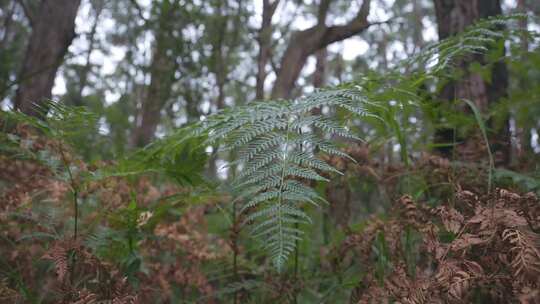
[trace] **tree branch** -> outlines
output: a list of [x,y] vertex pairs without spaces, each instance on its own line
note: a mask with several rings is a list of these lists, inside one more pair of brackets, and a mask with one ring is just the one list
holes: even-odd
[[320,26],[325,26],[327,14],[328,14],[330,4],[332,0],[320,0],[317,18],[318,24]]
[[144,17],[142,8],[140,6],[137,1],[138,0],[130,0],[130,2],[135,8],[136,9],[139,16],[139,18],[141,18],[146,24],[148,21],[148,19]]
[[369,14],[370,10],[370,0],[364,0],[362,4],[360,9],[355,18],[345,25],[328,27],[325,35],[322,42],[322,46],[326,46],[332,43],[343,40],[363,31],[373,24],[368,22],[367,18]]
[[346,39],[365,30],[372,25],[378,23],[369,23],[367,19],[370,9],[370,0],[363,0],[362,4],[355,18],[345,25],[328,27],[321,22],[329,8],[331,0],[321,0],[318,15],[318,24],[308,29],[294,33],[291,38],[282,58],[279,72],[276,76],[276,80],[272,92],[272,98],[288,98],[301,71],[308,57],[321,49],[323,49],[332,43]]
[[276,0],[270,4],[268,0],[266,0],[262,2],[264,2],[264,5],[267,9],[268,14],[271,16],[273,16],[278,5],[280,1],[281,0]]
[[257,63],[258,68],[256,78],[256,99],[260,100],[264,99],[264,85],[266,77],[267,77],[266,68],[268,61],[272,61],[271,55],[272,33],[273,35],[272,19],[280,0],[275,0],[271,3],[270,0],[263,0],[263,4],[262,23],[260,28],[258,37],[259,49],[259,53]]

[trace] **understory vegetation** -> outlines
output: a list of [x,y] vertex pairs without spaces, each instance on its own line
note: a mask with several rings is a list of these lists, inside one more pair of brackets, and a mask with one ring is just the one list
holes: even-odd
[[[87,157],[108,150],[112,138],[100,131],[100,116],[85,107],[53,101],[34,105],[31,113],[13,110],[0,113],[0,303],[403,303],[540,303],[540,147],[518,141],[517,130],[536,129],[540,112],[540,33],[517,26],[527,16],[519,14],[482,19],[462,32],[427,46],[387,71],[368,71],[352,81],[322,88],[296,98],[276,98],[232,106],[190,122],[137,149],[112,157]],[[503,62],[511,76],[506,95],[498,103],[482,104],[483,95],[454,93],[450,99],[441,94],[447,87],[458,93],[461,81],[472,75],[485,82],[489,94],[496,90],[493,68]],[[505,129],[513,130],[511,144],[501,135]],[[218,166],[217,174],[211,178],[208,169]],[[528,151],[514,152],[520,146],[530,146]]]

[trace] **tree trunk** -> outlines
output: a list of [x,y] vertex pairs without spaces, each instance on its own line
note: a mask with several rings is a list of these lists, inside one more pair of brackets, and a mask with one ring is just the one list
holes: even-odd
[[88,37],[89,41],[89,44],[85,60],[86,63],[82,70],[80,74],[80,79],[77,94],[74,98],[73,104],[77,106],[83,106],[83,98],[82,94],[84,89],[87,85],[88,81],[88,77],[92,69],[92,65],[90,61],[92,53],[94,50],[96,42],[96,38],[97,28],[99,24],[99,20],[102,13],[105,5],[104,0],[99,0],[94,7],[95,19]]
[[24,62],[19,77],[20,83],[15,96],[15,108],[27,114],[35,116],[40,116],[34,104],[38,105],[42,105],[44,101],[51,98],[51,92],[57,71],[75,35],[75,20],[80,2],[80,0],[42,0],[36,13],[31,17],[32,31],[26,52]]
[[[217,88],[217,97],[215,101],[215,104],[218,111],[225,108],[225,86],[228,77],[227,58],[224,50],[225,36],[227,35],[228,15],[223,10],[225,9],[221,6],[225,2],[217,2],[217,11],[215,24],[216,36],[212,38],[212,57],[213,59],[211,69],[215,77]],[[214,179],[217,177],[219,169],[217,166],[217,162],[219,157],[218,153],[219,145],[214,145],[208,161],[208,176]]]
[[413,11],[414,23],[413,40],[414,46],[413,53],[416,52],[422,48],[424,44],[423,35],[422,36],[423,27],[422,20],[424,16],[422,10],[421,3],[419,3],[419,0],[412,0]]
[[[272,99],[289,98],[302,69],[304,66],[309,56],[335,42],[344,40],[365,30],[371,25],[367,20],[370,8],[370,0],[364,0],[360,9],[355,18],[347,24],[339,26],[327,26],[323,23],[319,23],[312,27],[302,31],[297,32],[293,34],[282,58],[280,66],[272,92]],[[331,0],[323,0],[320,4],[322,8],[326,5],[326,11]],[[323,9],[318,11],[320,13],[327,14]]]
[[13,50],[12,49],[15,45],[12,37],[12,32],[13,16],[15,13],[17,3],[13,2],[1,7],[0,8],[3,11],[2,22],[0,45],[0,59],[2,62],[2,67],[0,70],[0,100],[3,100],[7,91],[9,87],[10,79],[13,69],[13,62],[6,63],[4,58],[8,58],[8,57]]
[[[313,77],[313,84],[314,88],[320,88],[324,86],[326,78],[327,54],[326,46],[315,52],[316,62],[316,66],[315,71]],[[319,7],[317,18],[317,22],[319,26],[326,26],[326,21],[329,7],[331,0],[321,0]]]
[[263,0],[263,11],[261,27],[259,31],[258,42],[259,43],[258,68],[256,80],[256,99],[261,100],[265,98],[264,90],[264,86],[267,75],[266,68],[271,56],[272,28],[272,18],[276,10],[280,0],[274,0],[272,3],[268,0]]
[[316,52],[315,57],[316,55],[316,66],[315,71],[313,77],[313,84],[314,88],[322,88],[325,84],[326,80],[327,66],[327,52],[326,48],[325,48]]
[[[525,128],[516,125],[516,145],[514,153],[515,159],[520,159],[525,157],[529,154],[534,153],[533,148],[531,145],[531,132],[530,128]],[[526,17],[519,20],[519,27],[524,33],[521,37],[521,46],[523,52],[527,52],[529,48],[529,40],[528,36],[525,32],[527,31],[528,27],[528,18]],[[517,8],[519,13],[526,15],[528,10],[527,5],[525,0],[517,0]],[[519,77],[519,85],[521,90],[528,91],[528,79],[524,79],[521,77]]]
[[174,74],[178,65],[174,52],[175,44],[180,43],[172,35],[174,24],[173,11],[178,8],[178,1],[171,2],[166,0],[161,3],[158,25],[155,31],[155,42],[150,70],[150,84],[147,90],[146,97],[142,103],[137,120],[135,129],[132,134],[131,145],[135,147],[141,147],[150,143],[154,137],[158,125],[161,119],[161,110],[170,97],[171,89],[174,79]]
[[[470,64],[474,62],[486,63],[484,56],[475,55],[459,63],[466,75],[459,81],[454,81],[446,85],[440,93],[440,99],[449,101],[457,99],[467,99],[473,101],[480,110],[485,113],[490,105],[507,96],[508,80],[508,71],[504,62],[496,62],[491,69],[491,82],[484,81],[480,75],[469,71]],[[438,27],[439,39],[444,39],[462,32],[468,27],[481,19],[502,14],[500,0],[434,0]],[[510,152],[510,137],[507,119],[503,127],[497,127],[491,122],[487,123],[490,129],[489,136],[494,152],[498,155],[499,163],[508,163]],[[445,129],[436,130],[435,139],[436,143],[450,143],[454,141],[455,134],[453,130]],[[452,149],[443,149],[439,151],[447,156],[451,155]]]

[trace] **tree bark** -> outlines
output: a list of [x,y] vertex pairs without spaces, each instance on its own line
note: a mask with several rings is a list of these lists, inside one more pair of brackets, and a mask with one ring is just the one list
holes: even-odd
[[19,81],[20,83],[15,96],[15,108],[27,114],[40,117],[40,113],[34,104],[42,106],[44,101],[51,98],[51,92],[57,71],[75,35],[75,20],[80,2],[80,0],[42,0],[36,13],[32,17],[31,21],[33,26],[23,65],[19,75]]
[[[212,39],[212,57],[213,59],[211,69],[215,77],[217,88],[217,97],[215,101],[215,104],[218,111],[225,108],[225,86],[228,76],[227,58],[224,50],[225,38],[227,34],[227,28],[229,16],[224,11],[223,2],[217,2],[217,11],[215,25],[216,35]],[[219,170],[217,166],[219,145],[214,145],[208,161],[208,175],[212,178],[216,178]]]
[[[486,63],[484,56],[476,55],[460,62],[460,67],[464,69],[465,74],[460,81],[453,81],[444,86],[440,94],[440,99],[449,101],[457,99],[470,99],[484,114],[490,105],[507,96],[508,82],[508,71],[504,62],[493,63],[491,70],[491,82],[485,82],[479,74],[468,71],[472,62]],[[469,26],[482,19],[503,14],[502,12],[500,0],[434,0],[438,28],[439,40],[444,39],[462,32]],[[499,155],[499,163],[508,163],[510,154],[510,137],[508,121],[503,126],[498,128],[491,122],[487,122],[490,129],[489,137],[493,145],[492,149]],[[435,141],[439,143],[450,143],[454,141],[455,134],[451,129],[438,129],[435,135]],[[448,157],[453,149],[441,149],[442,154]]]
[[173,50],[178,42],[172,35],[174,24],[174,12],[178,7],[178,1],[164,0],[161,5],[157,28],[155,30],[155,41],[150,69],[150,84],[147,90],[146,97],[142,103],[131,140],[131,145],[135,147],[141,147],[150,143],[154,137],[159,123],[161,119],[161,110],[170,97],[171,87],[174,81],[174,74],[178,66],[177,60]]
[[0,50],[3,50],[5,48],[10,36],[11,30],[10,32],[13,21],[12,18],[15,12],[15,3],[11,3],[8,8],[0,7],[3,11],[3,18],[2,22],[3,27],[1,32],[0,33],[2,33],[2,38],[0,41]]
[[[302,31],[299,31],[293,34],[282,58],[280,66],[272,92],[272,99],[284,98],[283,99],[289,98],[302,69],[304,66],[309,56],[335,42],[344,40],[364,31],[371,25],[367,20],[370,8],[370,0],[364,0],[359,11],[354,19],[345,25],[335,26],[327,26],[323,23],[319,23],[312,27]],[[326,1],[321,1],[321,5],[329,5],[330,0]],[[319,14],[323,13],[319,10]]]
[[99,0],[94,7],[95,19],[88,37],[89,41],[89,44],[85,60],[86,63],[82,70],[80,74],[80,79],[77,94],[74,98],[73,104],[77,106],[83,106],[83,98],[82,94],[84,89],[87,85],[88,81],[88,77],[92,69],[92,63],[90,62],[92,53],[94,51],[96,40],[96,35],[100,17],[105,5],[104,0]]
[[280,0],[275,0],[271,3],[270,0],[263,0],[263,11],[261,28],[259,30],[258,40],[259,46],[258,63],[257,61],[258,69],[256,79],[256,99],[261,100],[265,98],[264,86],[267,75],[266,68],[271,56],[272,29],[272,19]]
[[[2,35],[0,42],[0,59],[1,57],[3,62],[7,56],[8,57],[11,52],[13,52],[12,48],[15,46],[12,36],[12,32],[13,16],[15,13],[16,7],[16,3],[10,3],[5,5],[5,7],[0,7],[4,13],[2,23],[2,28],[0,32]],[[9,63],[2,63],[2,69],[0,69],[0,100],[4,99],[5,93],[9,87],[11,73],[17,69],[13,67],[13,62]]]
[[[516,159],[524,158],[529,154],[534,153],[533,148],[531,145],[531,128],[525,128],[516,125],[516,145],[515,150],[513,154]],[[528,29],[528,18],[526,17],[519,20],[519,25],[520,29],[524,31],[524,33],[521,37],[521,46],[523,52],[527,52],[529,48],[529,39],[525,31]],[[517,9],[519,13],[523,14],[527,14],[528,8],[525,0],[517,0]],[[525,91],[529,89],[527,79],[522,79],[524,78],[520,77],[519,82],[520,89]]]
[[[316,66],[315,71],[313,77],[313,86],[316,88],[320,88],[324,86],[326,78],[327,57],[327,53],[326,46],[315,52],[316,62]],[[326,26],[326,22],[327,16],[328,11],[331,0],[321,0],[319,7],[318,13],[317,20],[319,26]]]
[[316,52],[315,56],[316,58],[316,66],[315,71],[313,75],[313,84],[314,88],[322,88],[325,84],[326,80],[327,66],[327,51],[325,48]]
[[424,16],[422,10],[421,3],[419,3],[419,0],[412,0],[413,11],[414,23],[413,40],[414,46],[413,53],[423,48],[424,42],[422,32],[423,31],[423,27],[422,20]]

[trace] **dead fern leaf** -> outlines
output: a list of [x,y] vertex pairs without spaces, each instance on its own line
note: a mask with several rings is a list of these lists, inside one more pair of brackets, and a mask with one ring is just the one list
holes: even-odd
[[536,304],[540,303],[540,289],[536,288],[532,288],[528,286],[525,286],[519,293],[519,303],[524,304]]
[[446,261],[442,263],[439,268],[439,271],[436,275],[437,285],[448,291],[449,300],[453,302],[463,303],[462,301],[465,299],[477,280],[483,278],[484,274],[483,268],[477,263],[473,261],[461,260],[455,260],[451,261]]
[[421,226],[420,219],[421,221],[422,216],[420,212],[415,203],[410,195],[403,195],[398,201],[398,207],[399,207],[406,224],[413,227],[417,227]]
[[15,290],[9,287],[7,280],[8,279],[4,279],[0,281],[0,303],[18,303],[18,302],[21,298],[20,294]]
[[540,236],[532,231],[521,229],[505,229],[502,235],[503,239],[511,244],[512,248],[508,251],[513,257],[510,264],[513,270],[513,276],[525,282],[529,282],[538,283],[540,276]]
[[437,208],[435,212],[439,215],[441,219],[446,230],[457,234],[460,230],[464,223],[464,216],[460,212],[453,208],[445,206],[440,206],[442,207]]
[[54,244],[42,257],[43,259],[50,260],[54,263],[56,275],[59,282],[64,282],[68,274],[69,268],[69,262],[68,260],[70,251],[78,247],[71,241],[59,241]]
[[99,297],[95,294],[87,290],[83,290],[79,292],[79,294],[78,299],[72,302],[72,304],[97,304],[98,298]]
[[428,288],[428,284],[422,280],[419,279],[415,280],[411,280],[407,275],[404,264],[397,267],[394,272],[385,282],[385,287],[393,297],[400,301],[397,303],[410,304],[420,304],[427,303],[428,297],[427,292]]
[[477,235],[468,233],[464,233],[458,238],[453,241],[450,248],[451,250],[456,251],[463,250],[475,245],[486,243],[487,241],[483,239]]

